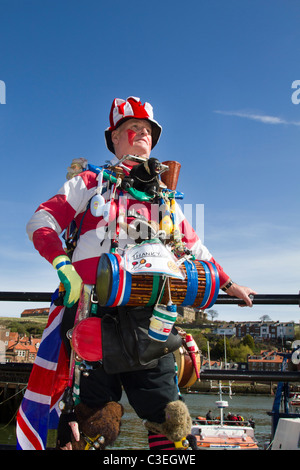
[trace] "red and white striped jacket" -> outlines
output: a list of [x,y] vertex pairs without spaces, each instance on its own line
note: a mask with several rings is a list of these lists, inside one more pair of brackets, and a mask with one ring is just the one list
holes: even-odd
[[[102,217],[94,217],[89,208],[86,212],[89,201],[96,192],[98,182],[96,173],[89,171],[85,171],[66,182],[55,196],[40,205],[27,224],[27,232],[30,239],[39,253],[51,263],[57,256],[66,254],[60,236],[73,220],[79,228],[82,217],[84,217],[78,242],[72,257],[72,263],[85,284],[96,284],[97,268],[99,259],[102,254],[110,252],[111,245],[110,232],[105,234],[105,223]],[[188,248],[194,254],[196,259],[214,262],[218,270],[220,279],[220,286],[224,285],[230,278],[224,271],[222,267],[215,261],[208,249],[204,246],[196,233],[185,217],[179,205],[176,202],[176,220],[183,235],[183,240]],[[127,215],[129,209],[134,209],[149,220],[158,217],[158,206],[147,202],[139,202],[127,193],[121,198],[118,188],[115,195],[115,200],[118,205],[122,199]],[[128,244],[135,244],[134,240],[129,238],[129,234],[121,231],[119,235],[119,246],[121,250]],[[103,182],[103,196],[107,201],[110,197],[110,190],[106,190],[109,183]],[[126,222],[130,223],[129,217]]]

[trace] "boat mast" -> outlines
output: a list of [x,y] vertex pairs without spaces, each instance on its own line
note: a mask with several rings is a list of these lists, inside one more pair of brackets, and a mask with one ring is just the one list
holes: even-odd
[[215,402],[217,406],[220,410],[220,425],[223,426],[224,422],[224,408],[228,407],[228,402],[223,400],[222,399],[222,383],[223,382],[219,381],[219,400]]

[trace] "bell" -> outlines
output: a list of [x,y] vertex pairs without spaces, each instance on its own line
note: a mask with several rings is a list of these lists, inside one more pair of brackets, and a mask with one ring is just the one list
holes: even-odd
[[114,219],[115,220],[117,212],[117,206],[113,198],[110,201],[106,202],[107,203],[103,206],[103,210],[102,212],[103,218],[107,223],[111,223]]
[[162,218],[162,219],[159,226],[160,230],[164,231],[165,232],[167,237],[168,237],[171,235],[173,228],[173,224],[170,216],[168,215],[167,215]]
[[105,201],[104,197],[100,194],[96,194],[92,199],[91,201],[90,208],[91,212],[94,217],[99,217],[103,215],[104,205],[105,207]]
[[90,207],[91,212],[94,217],[99,217],[103,215],[103,209],[105,204],[105,200],[103,196],[101,195],[102,189],[103,178],[103,174],[102,170],[99,174],[98,179],[98,184],[97,188],[96,193],[91,200]]

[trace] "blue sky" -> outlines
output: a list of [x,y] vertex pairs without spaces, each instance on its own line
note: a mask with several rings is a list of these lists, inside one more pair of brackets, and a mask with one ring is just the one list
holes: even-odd
[[[25,232],[26,224],[39,203],[51,197],[64,183],[67,168],[73,158],[84,156],[92,163],[100,164],[111,156],[104,143],[104,130],[108,125],[109,110],[114,97],[137,96],[153,105],[155,117],[163,127],[162,138],[152,154],[162,161],[172,159],[182,162],[178,187],[185,195],[182,205],[204,205],[204,241],[217,260],[237,283],[250,286],[260,293],[298,293],[300,288],[299,181],[300,105],[292,103],[292,83],[300,78],[299,62],[300,44],[300,3],[295,0],[221,0],[176,2],[167,0],[115,2],[66,0],[0,0],[1,21],[0,38],[0,79],[5,85],[5,104],[0,103],[0,151],[2,164],[0,198],[2,224],[0,250],[0,283],[2,291],[54,291],[58,282],[54,269],[34,249]],[[300,321],[299,307],[256,306],[252,309],[217,306],[220,320],[256,320],[266,313],[274,320]],[[19,315],[24,308],[33,308],[31,303],[0,302],[0,316]],[[195,225],[195,208],[191,220]]]

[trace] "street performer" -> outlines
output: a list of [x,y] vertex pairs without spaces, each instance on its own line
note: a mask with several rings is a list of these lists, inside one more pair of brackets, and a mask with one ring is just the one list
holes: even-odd
[[[70,332],[75,324],[83,286],[92,286],[93,319],[101,319],[102,351],[101,361],[86,361],[86,368],[76,369],[75,375],[80,376],[78,397],[75,405],[65,409],[67,398],[62,399],[62,412],[58,428],[57,447],[64,450],[105,447],[113,444],[120,430],[121,417],[123,412],[120,402],[123,388],[133,409],[143,421],[149,435],[149,447],[154,450],[186,448],[191,424],[189,413],[181,397],[176,380],[174,357],[172,351],[179,343],[173,328],[167,340],[168,347],[146,360],[140,360],[127,352],[131,349],[132,331],[140,331],[148,327],[152,317],[153,307],[142,303],[138,306],[126,306],[116,300],[110,304],[100,300],[108,295],[109,283],[99,285],[99,272],[105,277],[108,271],[104,261],[111,260],[123,274],[122,265],[130,247],[147,246],[142,244],[152,239],[167,247],[168,230],[162,224],[162,207],[166,208],[166,201],[162,201],[156,178],[154,186],[147,184],[147,192],[135,188],[135,179],[139,179],[140,189],[144,180],[138,176],[140,171],[156,163],[149,155],[160,139],[161,127],[154,119],[152,106],[148,103],[142,104],[139,98],[130,97],[126,100],[117,99],[113,101],[109,117],[110,125],[105,132],[106,145],[114,156],[110,162],[96,168],[82,159],[77,170],[76,161],[71,167],[68,179],[55,196],[40,205],[28,223],[27,232],[38,252],[52,264],[61,282],[61,298],[64,308],[61,330],[62,340],[70,358],[75,341]],[[250,294],[256,294],[251,288],[241,286],[232,281],[201,241],[186,219],[175,199],[176,194],[171,201],[173,210],[171,219],[181,233],[172,244],[185,258],[213,263],[216,268],[220,287],[228,294],[239,298],[248,306],[252,305]],[[66,249],[59,238],[62,232],[70,229],[71,223],[75,228],[72,248]],[[167,309],[173,312],[171,298]],[[116,292],[120,291],[120,283],[116,282]],[[153,340],[151,344],[163,344]],[[175,347],[168,346],[173,340]]]

